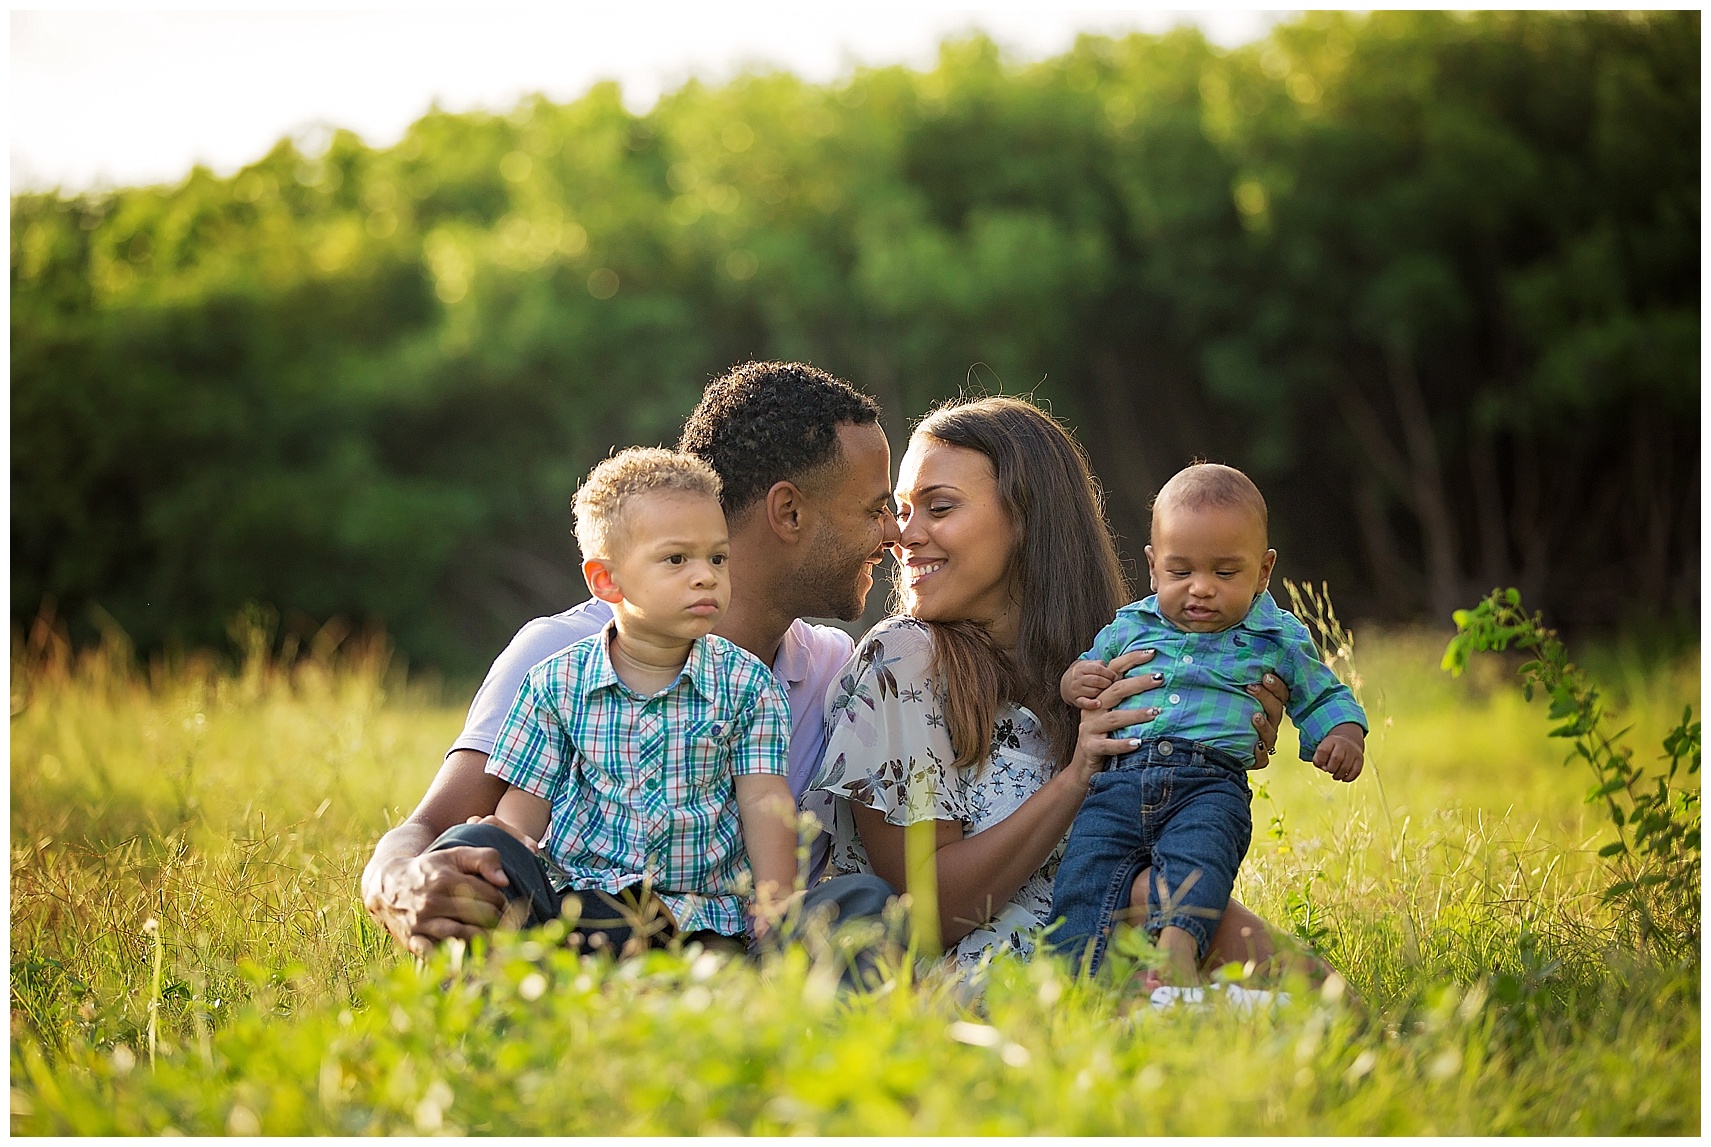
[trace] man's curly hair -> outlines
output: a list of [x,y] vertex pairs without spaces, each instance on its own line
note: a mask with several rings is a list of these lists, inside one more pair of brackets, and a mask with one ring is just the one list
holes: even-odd
[[802,482],[840,459],[837,428],[841,423],[876,424],[881,412],[875,400],[824,371],[803,363],[749,362],[734,367],[708,385],[701,400],[687,420],[678,449],[702,458],[717,472],[723,483],[722,503],[727,516],[734,516],[754,504],[779,480]]

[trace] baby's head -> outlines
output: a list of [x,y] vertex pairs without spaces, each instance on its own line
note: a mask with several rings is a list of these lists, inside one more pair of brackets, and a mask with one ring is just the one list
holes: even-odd
[[598,464],[579,487],[573,504],[576,538],[584,557],[583,571],[591,593],[613,605],[620,627],[638,626],[659,638],[690,640],[707,634],[729,603],[728,532],[719,501],[721,482],[711,467],[695,456],[658,448],[629,448]]
[[1151,542],[1146,548],[1150,579],[1164,617],[1189,632],[1218,632],[1234,626],[1246,615],[1256,596],[1266,588],[1277,555],[1268,546],[1267,511],[1262,495],[1248,476],[1233,468],[1213,463],[1195,463],[1175,474],[1158,493],[1152,507]]

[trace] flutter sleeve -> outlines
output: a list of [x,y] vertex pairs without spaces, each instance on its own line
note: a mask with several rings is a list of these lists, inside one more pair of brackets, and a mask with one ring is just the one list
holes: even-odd
[[826,702],[827,745],[821,769],[812,786],[881,812],[891,824],[904,825],[927,819],[969,822],[967,795],[953,774],[954,753],[933,671],[931,634],[918,620],[895,617],[875,627],[861,642],[829,691]]
[[1339,680],[1322,660],[1310,635],[1297,619],[1285,615],[1289,622],[1283,635],[1284,648],[1283,671],[1289,692],[1288,713],[1298,732],[1301,760],[1311,761],[1320,743],[1331,729],[1342,723],[1353,723],[1368,729],[1366,714],[1349,688]]

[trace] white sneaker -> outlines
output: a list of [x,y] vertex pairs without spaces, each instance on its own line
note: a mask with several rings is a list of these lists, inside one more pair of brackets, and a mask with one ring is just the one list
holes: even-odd
[[1221,993],[1233,1008],[1250,1013],[1258,1008],[1288,1004],[1289,994],[1220,983],[1211,985],[1210,989],[1194,987],[1161,986],[1150,994],[1151,1006],[1158,1010],[1166,1010],[1180,1003],[1195,1011],[1208,1007],[1205,994],[1208,990]]

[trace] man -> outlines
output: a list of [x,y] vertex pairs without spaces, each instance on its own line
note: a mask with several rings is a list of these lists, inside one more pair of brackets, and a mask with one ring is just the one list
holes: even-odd
[[[826,687],[854,648],[842,630],[805,623],[801,617],[858,618],[873,584],[873,570],[899,535],[891,507],[889,451],[874,401],[838,379],[805,364],[745,363],[711,383],[685,426],[679,448],[707,460],[723,481],[722,504],[730,530],[731,603],[714,631],[758,657],[786,687],[792,722],[788,782],[799,802],[818,766],[824,742],[822,708]],[[530,667],[605,626],[611,607],[596,598],[562,613],[528,622],[496,660],[473,701],[465,727],[414,813],[380,840],[362,878],[363,899],[372,916],[413,953],[424,956],[440,939],[469,937],[494,925],[505,905],[505,877],[495,849],[458,847],[423,853],[449,827],[492,814],[506,785],[484,772],[498,729]],[[818,899],[831,902],[841,916],[876,914],[891,891],[875,878],[861,877],[821,885]],[[811,844],[811,874],[824,868],[824,835]]]

